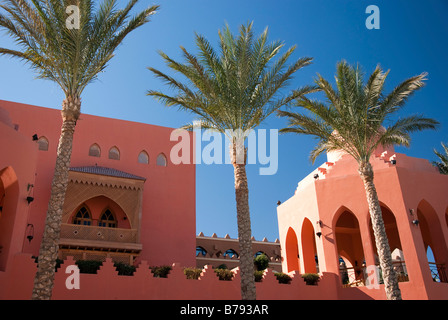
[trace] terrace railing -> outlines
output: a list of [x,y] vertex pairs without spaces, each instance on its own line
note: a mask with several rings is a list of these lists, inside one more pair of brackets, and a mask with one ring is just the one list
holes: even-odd
[[433,262],[429,262],[429,265],[432,277],[434,282],[448,283],[448,279],[446,273],[446,268],[445,264],[440,264]]
[[66,239],[79,240],[102,241],[120,243],[138,243],[138,234],[136,229],[113,228],[97,226],[93,226],[72,224],[62,224],[61,229],[61,238]]

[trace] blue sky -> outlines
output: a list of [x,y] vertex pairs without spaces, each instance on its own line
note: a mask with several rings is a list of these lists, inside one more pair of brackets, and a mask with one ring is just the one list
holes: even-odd
[[[448,142],[448,104],[445,97],[448,87],[448,25],[446,21],[448,2],[444,0],[415,1],[345,0],[246,0],[242,1],[190,0],[171,0],[149,1],[141,0],[138,10],[150,4],[160,4],[161,8],[148,24],[131,34],[124,42],[103,74],[83,92],[82,112],[102,116],[165,126],[178,127],[195,119],[192,115],[165,107],[144,93],[150,89],[167,90],[146,68],[150,66],[169,72],[156,52],[160,49],[175,59],[180,57],[180,45],[195,53],[194,32],[204,35],[213,45],[217,45],[218,31],[227,22],[235,34],[241,24],[253,21],[256,34],[269,26],[269,40],[283,40],[286,48],[297,45],[293,58],[308,56],[314,57],[314,64],[298,71],[290,89],[311,83],[317,72],[333,82],[336,63],[344,58],[350,63],[360,63],[368,74],[379,64],[390,73],[387,80],[387,91],[407,78],[425,71],[429,73],[426,87],[412,97],[401,114],[421,113],[439,120],[442,125],[438,131],[429,131],[413,135],[413,142],[411,148],[396,148],[396,151],[412,156],[434,160],[433,148],[440,148],[440,141]],[[298,182],[324,161],[325,157],[318,158],[314,166],[309,162],[308,156],[314,142],[313,138],[291,135],[279,135],[279,169],[275,175],[263,176],[258,174],[259,165],[248,165],[249,194],[253,234],[258,241],[265,237],[272,241],[278,237],[276,206],[278,200],[284,201],[293,195]],[[231,165],[203,165],[197,165],[197,233],[237,236],[233,170]],[[47,81],[35,80],[32,72],[21,62],[0,56],[0,99],[32,104],[59,109],[64,95],[57,86]],[[378,5],[380,12],[380,30],[368,30],[365,25],[367,5]],[[286,126],[286,121],[272,116],[261,127],[269,129],[278,129]],[[12,48],[13,44],[3,32],[0,37],[0,46]],[[119,0],[121,7],[126,2]]]

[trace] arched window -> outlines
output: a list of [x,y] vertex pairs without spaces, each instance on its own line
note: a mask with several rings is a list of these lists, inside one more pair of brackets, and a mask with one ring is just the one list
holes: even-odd
[[298,242],[297,237],[295,231],[290,227],[288,228],[285,244],[285,250],[287,265],[287,271],[290,272],[295,270],[299,271],[299,263],[300,265],[299,254]]
[[109,151],[109,159],[119,160],[120,158],[120,153],[117,147],[112,147]]
[[91,225],[91,221],[92,222],[90,214],[88,210],[85,206],[82,206],[78,211],[74,217],[73,222],[73,224],[84,225]]
[[112,212],[108,209],[101,215],[99,222],[98,223],[99,226],[103,227],[116,228],[118,223],[117,222]]
[[156,163],[159,166],[167,166],[167,161],[165,156],[162,152],[161,154],[159,154],[157,158]]
[[205,257],[207,253],[207,252],[203,247],[199,246],[197,247],[196,248],[196,256],[203,256]]
[[439,219],[439,216],[430,203],[422,199],[417,207],[417,218],[419,222],[418,227],[420,230],[422,236],[423,244],[430,256],[428,262],[431,273],[434,281],[447,283],[448,281],[445,269],[444,264],[448,255],[448,250],[442,228],[442,224]]
[[358,219],[354,214],[345,207],[341,207],[338,211],[343,213],[334,215],[339,218],[337,218],[334,231],[338,255],[344,259],[345,266],[340,266],[340,274],[343,285],[349,285],[363,281],[362,267],[364,260],[363,242],[362,241]]
[[101,155],[101,151],[100,146],[95,143],[96,144],[91,145],[89,149],[89,156],[98,157],[102,156]]
[[228,256],[230,258],[237,258],[239,257],[236,251],[232,249],[228,249],[228,251],[227,249],[223,255],[224,257]]
[[38,139],[38,149],[44,151],[48,151],[49,143],[48,139],[43,136]]
[[305,218],[302,225],[301,235],[302,257],[303,265],[304,269],[304,273],[317,273],[318,266],[317,263],[317,253],[315,233],[313,226],[311,222],[308,218]]
[[138,156],[138,163],[147,164],[149,163],[149,156],[147,152],[145,151],[141,151]]

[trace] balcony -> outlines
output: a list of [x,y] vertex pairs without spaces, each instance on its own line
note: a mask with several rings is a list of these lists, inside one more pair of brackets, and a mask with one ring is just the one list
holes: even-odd
[[139,253],[143,247],[138,241],[138,231],[134,229],[112,228],[97,226],[81,225],[73,224],[62,224],[61,226],[60,247],[66,249],[89,250],[96,250],[114,252]]

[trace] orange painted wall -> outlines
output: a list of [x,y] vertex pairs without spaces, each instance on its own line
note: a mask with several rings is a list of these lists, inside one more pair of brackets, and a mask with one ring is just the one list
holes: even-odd
[[[287,257],[285,246],[287,239],[286,235],[289,228],[293,228],[298,238],[299,252],[303,251],[303,247],[310,246],[301,242],[303,231],[300,227],[305,219],[309,219],[313,224],[315,233],[318,227],[322,233],[321,238],[315,237],[320,271],[339,275],[338,251],[342,246],[356,253],[356,257],[364,258],[367,265],[374,265],[376,251],[372,239],[367,201],[364,187],[357,171],[357,163],[349,155],[331,154],[328,158],[334,163],[325,163],[300,181],[294,195],[277,208],[282,256]],[[447,219],[448,198],[446,194],[448,187],[448,176],[439,174],[427,160],[409,157],[403,154],[396,153],[390,148],[386,150],[379,150],[371,160],[374,170],[374,180],[381,205],[390,210],[394,216],[410,282],[400,282],[403,298],[412,299],[448,299],[448,283],[437,283],[432,280],[426,255],[426,249],[421,232],[422,226],[416,226],[412,222],[417,216],[417,211],[422,211],[440,232],[430,232],[438,252],[438,263],[448,263],[448,228]],[[346,210],[354,214],[359,225],[360,239],[355,243],[344,243],[345,235],[337,237],[336,223],[340,214]],[[342,288],[340,278],[337,285],[340,289],[340,295],[345,298],[349,297],[351,288]],[[364,287],[359,290],[379,298],[383,295]],[[286,258],[283,262],[283,271],[290,271],[288,261]],[[323,222],[321,229],[315,224],[319,220]],[[396,159],[395,166],[389,159]],[[319,174],[319,178],[314,179],[314,174]],[[414,215],[410,215],[410,209],[414,210]],[[397,239],[391,239],[394,243],[398,243]]]
[[[77,124],[73,142],[73,150],[71,160],[71,167],[96,165],[116,169],[146,178],[144,186],[140,241],[143,245],[140,258],[153,265],[171,264],[175,261],[187,266],[195,266],[195,235],[196,231],[195,208],[195,164],[174,165],[169,160],[170,150],[178,141],[170,141],[171,128],[82,114]],[[35,237],[30,244],[27,240],[23,245],[23,252],[37,255],[43,231],[46,212],[49,199],[58,143],[62,122],[59,110],[0,100],[0,107],[9,112],[12,123],[19,126],[18,132],[36,145],[31,139],[31,135],[45,136],[49,141],[49,151],[37,151],[33,195],[35,199],[31,205],[27,218],[35,227]],[[32,157],[22,155],[15,147],[8,135],[0,135],[0,141],[16,158],[15,162],[21,166],[33,161]],[[88,156],[89,147],[96,142],[101,148],[101,158]],[[108,150],[115,145],[120,149],[120,160],[108,159]],[[150,156],[150,164],[142,164],[137,162],[138,154],[144,149]],[[167,167],[156,166],[156,157],[162,152],[169,158]]]
[[28,184],[33,184],[35,181],[35,175],[37,156],[37,146],[32,140],[31,135],[23,135],[15,130],[13,125],[10,121],[8,111],[2,110],[0,118],[0,186],[5,192],[0,215],[0,271],[6,270],[7,264],[15,254],[22,251],[22,247],[25,240],[25,233],[31,208],[26,199],[28,195]]

